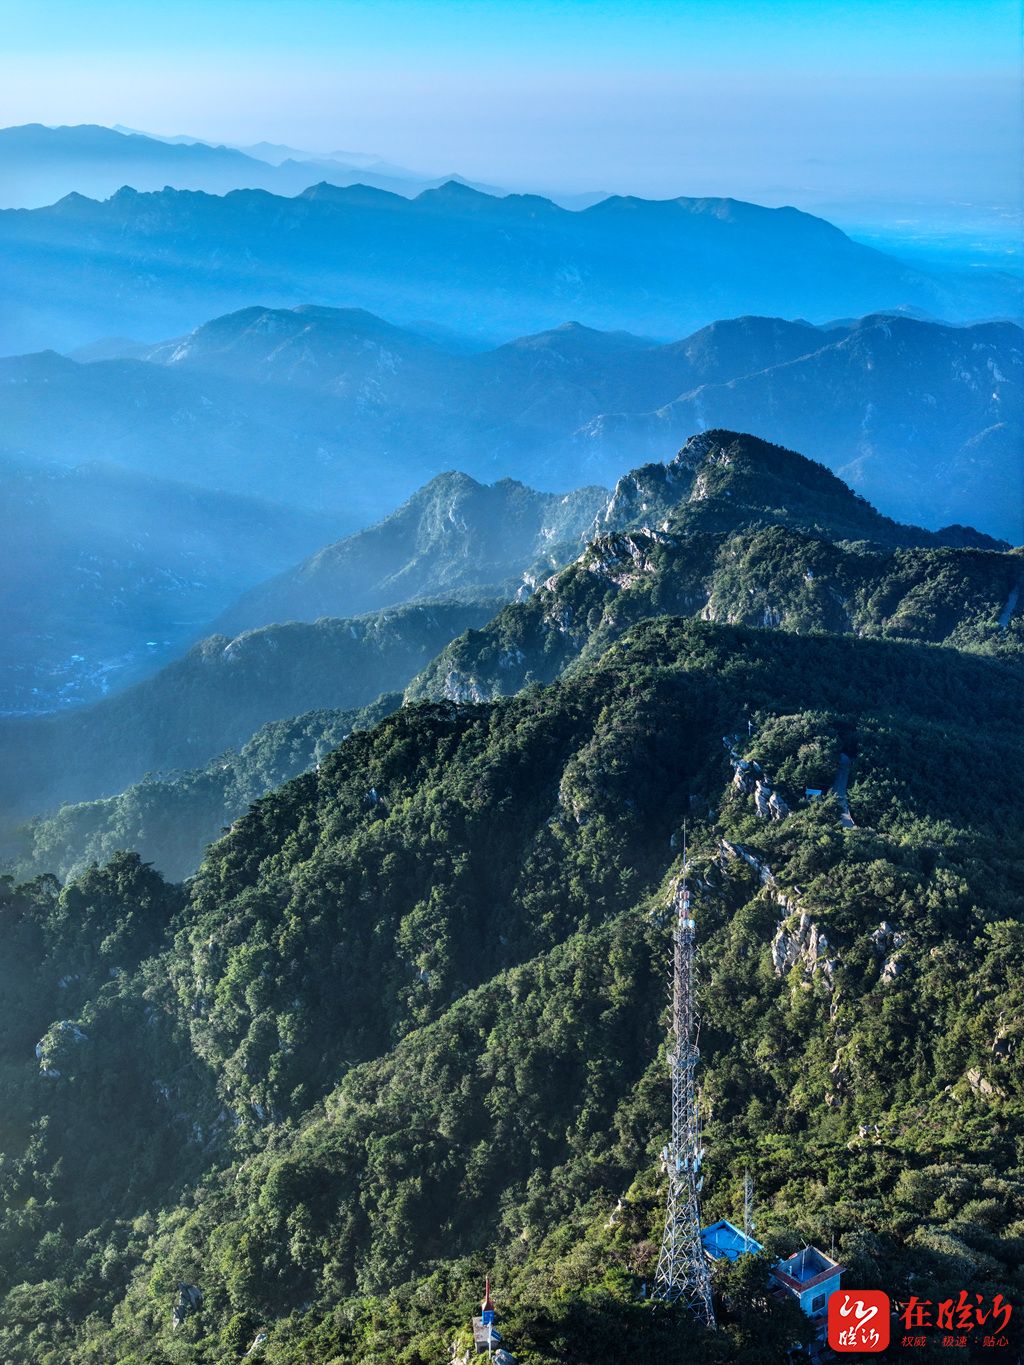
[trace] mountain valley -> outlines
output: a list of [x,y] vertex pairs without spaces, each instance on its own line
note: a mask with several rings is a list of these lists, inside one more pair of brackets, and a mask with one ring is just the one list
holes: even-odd
[[114,464],[91,462],[71,468],[0,455],[0,512],[6,532],[0,544],[0,607],[5,625],[0,640],[0,713],[43,712],[96,698],[154,670],[195,638],[240,592],[320,543],[338,522],[330,516],[140,474]]

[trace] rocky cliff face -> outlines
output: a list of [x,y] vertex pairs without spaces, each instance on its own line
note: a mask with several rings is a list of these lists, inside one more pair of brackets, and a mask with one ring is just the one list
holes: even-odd
[[456,695],[480,699],[509,694],[530,681],[547,682],[576,659],[593,657],[634,622],[654,613],[699,614],[706,620],[802,633],[822,631],[956,644],[1013,654],[1024,650],[1024,619],[1017,608],[1024,557],[990,542],[955,549],[940,535],[885,519],[820,465],[756,439],[723,432],[706,432],[690,439],[671,464],[645,466],[622,479],[595,521],[591,543],[566,569],[542,578],[481,632],[455,642],[409,689],[410,698]]
[[511,479],[486,486],[459,472],[436,477],[384,521],[319,551],[316,555],[244,596],[222,619],[222,628],[237,631],[286,620],[314,621],[321,616],[347,616],[411,601],[462,596],[512,598],[525,577],[545,577],[578,554],[596,512],[607,504],[607,490],[598,487],[582,488],[567,494],[541,493]]

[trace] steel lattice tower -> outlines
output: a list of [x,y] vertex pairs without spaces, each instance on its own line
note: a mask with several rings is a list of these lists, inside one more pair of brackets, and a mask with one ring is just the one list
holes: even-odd
[[709,1269],[701,1238],[700,1194],[703,1182],[701,1171],[704,1153],[701,1143],[695,1072],[699,1059],[695,994],[695,922],[692,916],[684,837],[683,869],[673,897],[675,916],[672,989],[673,1013],[673,1047],[670,1057],[672,1084],[672,1133],[669,1145],[662,1150],[662,1164],[669,1177],[665,1225],[652,1298],[671,1303],[682,1301],[707,1328],[716,1328]]

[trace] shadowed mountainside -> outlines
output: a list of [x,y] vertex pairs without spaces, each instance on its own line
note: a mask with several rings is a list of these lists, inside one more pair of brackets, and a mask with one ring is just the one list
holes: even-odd
[[958,327],[887,315],[822,328],[763,316],[721,320],[671,345],[570,324],[470,355],[356,309],[253,307],[210,321],[185,337],[85,364],[47,353],[0,360],[0,415],[9,445],[27,456],[77,465],[88,459],[114,460],[148,473],[336,512],[343,530],[374,521],[437,473],[455,467],[484,482],[508,475],[546,490],[613,481],[630,465],[655,457],[703,427],[746,430],[816,456],[889,514],[921,525],[976,524],[1016,542],[1024,539],[1020,450],[1024,437],[1024,333],[1010,323]]

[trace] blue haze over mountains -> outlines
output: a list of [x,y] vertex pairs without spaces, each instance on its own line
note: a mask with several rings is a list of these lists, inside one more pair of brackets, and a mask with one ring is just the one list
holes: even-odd
[[213,320],[184,337],[104,360],[78,361],[51,351],[0,360],[0,412],[7,445],[28,457],[74,465],[86,460],[114,460],[149,476],[180,479],[332,514],[339,535],[378,519],[433,475],[457,467],[481,480],[516,476],[548,491],[614,481],[627,465],[670,455],[690,433],[707,426],[758,427],[766,437],[813,453],[891,515],[931,527],[962,521],[1014,542],[1021,541],[1019,462],[1022,390],[1022,329],[1008,322],[953,326],[887,314],[826,326],[751,316],[720,321],[669,345],[571,323],[483,351],[465,352],[360,311],[305,306],[292,310],[253,307]]
[[[25,0],[5,6],[0,185],[0,1365],[470,1364],[480,1284],[493,1286],[506,1365],[788,1365],[819,1360],[813,1319],[765,1284],[768,1268],[802,1247],[829,1248],[847,1289],[873,1284],[895,1303],[1024,1305],[1024,882],[1017,773],[1024,764],[1024,333],[1014,0],[534,0],[164,0]],[[670,1245],[674,1189],[700,1204],[700,1227],[754,1213],[765,1255],[710,1267],[716,1331],[708,1334],[658,1273],[667,1176]],[[700,1070],[682,1069],[665,987],[681,886],[692,892]],[[682,1074],[700,1101],[679,1131]]]
[[[330,561],[316,553],[383,517],[444,471],[459,470],[482,486],[513,478],[547,494],[614,483],[628,466],[667,459],[692,432],[716,426],[752,431],[821,460],[891,517],[933,529],[961,523],[1015,544],[1022,540],[1022,331],[1014,322],[1016,279],[1000,269],[921,271],[806,213],[722,199],[607,198],[581,208],[422,176],[355,153],[321,157],[267,144],[240,150],[90,127],[27,127],[0,130],[0,205],[0,282],[0,397],[7,520],[19,529],[4,551],[9,623],[0,664],[0,711],[39,711],[90,700],[148,673],[218,623],[237,629],[339,610],[331,594],[282,599],[272,581]],[[407,600],[398,585],[374,607]]]
[[[571,211],[535,194],[489,195],[453,180],[409,198],[363,184],[309,183],[315,172],[296,162],[307,186],[287,197],[260,189],[238,189],[224,195],[168,188],[142,194],[128,184],[100,203],[76,189],[50,206],[0,211],[4,306],[0,350],[10,353],[52,346],[62,351],[110,335],[150,340],[188,330],[213,316],[258,302],[281,307],[307,303],[364,307],[402,324],[426,319],[495,342],[571,319],[602,329],[624,328],[667,340],[724,317],[751,313],[805,317],[814,322],[907,306],[954,322],[1012,315],[1017,309],[1016,281],[1006,272],[924,272],[853,240],[827,222],[792,208],[768,209],[730,199],[645,200],[614,195],[583,209]],[[156,144],[159,156],[242,156],[229,150]]]
[[220,195],[239,188],[263,189],[280,194],[297,194],[319,179],[338,185],[358,183],[410,195],[454,177],[432,177],[388,163],[377,157],[340,152],[322,156],[287,147],[263,144],[246,149],[211,144],[191,138],[158,138],[131,130],[89,125],[53,128],[38,124],[0,129],[0,207],[33,208],[50,204],[72,192],[103,200],[127,184],[139,190],[160,190],[168,185]]
[[[203,843],[256,796],[310,764],[311,751],[359,725],[361,708],[394,710],[403,699],[478,702],[552,680],[574,661],[606,646],[657,601],[660,612],[805,633],[822,631],[959,645],[1012,657],[1021,647],[1021,553],[960,526],[937,533],[887,519],[817,462],[751,437],[718,431],[691,437],[673,462],[645,464],[618,479],[614,491],[590,487],[569,496],[539,494],[510,479],[486,487],[456,472],[436,477],[381,523],[346,538],[243,596],[182,659],[94,704],[46,715],[0,718],[0,746],[12,761],[0,778],[0,842],[26,870],[68,869],[127,838],[177,877],[188,874]],[[15,827],[60,805],[57,817]],[[228,788],[245,771],[241,794],[231,798]]]

